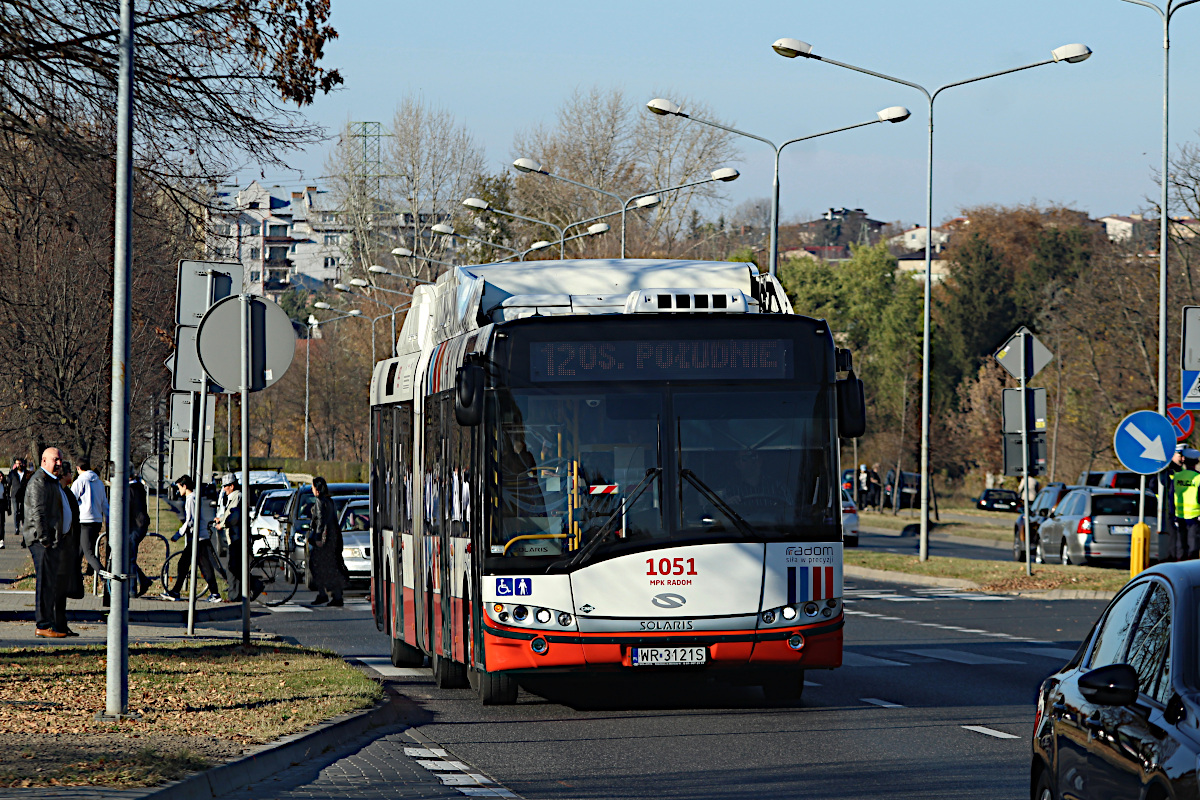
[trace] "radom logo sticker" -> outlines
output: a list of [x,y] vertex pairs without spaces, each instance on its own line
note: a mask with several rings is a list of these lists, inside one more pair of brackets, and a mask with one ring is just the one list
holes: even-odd
[[686,598],[678,594],[672,593],[666,593],[657,595],[652,598],[652,603],[659,608],[671,609],[682,607],[686,602]]

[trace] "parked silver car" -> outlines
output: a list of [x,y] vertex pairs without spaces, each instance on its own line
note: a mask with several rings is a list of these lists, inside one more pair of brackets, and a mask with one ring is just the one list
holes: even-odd
[[[1040,559],[1068,564],[1085,564],[1097,561],[1121,562],[1129,560],[1133,526],[1138,522],[1138,494],[1134,492],[1094,487],[1082,487],[1071,492],[1061,500],[1039,529],[1038,552]],[[1157,499],[1148,493],[1145,498],[1145,518],[1151,529],[1150,560],[1157,561],[1166,551],[1166,536],[1159,536],[1157,530]]]

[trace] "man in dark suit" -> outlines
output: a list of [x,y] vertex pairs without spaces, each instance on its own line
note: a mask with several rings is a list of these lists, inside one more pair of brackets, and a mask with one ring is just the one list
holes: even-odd
[[61,451],[51,446],[42,453],[40,467],[26,480],[24,490],[24,522],[21,533],[33,559],[36,576],[35,595],[36,637],[63,638],[69,635],[65,630],[57,630],[55,623],[55,606],[57,598],[57,586],[66,535],[74,521],[70,507],[59,484],[59,474],[63,468]]

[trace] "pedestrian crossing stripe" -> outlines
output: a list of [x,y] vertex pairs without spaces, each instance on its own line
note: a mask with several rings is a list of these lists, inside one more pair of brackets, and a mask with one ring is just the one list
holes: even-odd
[[834,567],[787,567],[788,605],[814,600],[830,599],[835,597],[834,572]]

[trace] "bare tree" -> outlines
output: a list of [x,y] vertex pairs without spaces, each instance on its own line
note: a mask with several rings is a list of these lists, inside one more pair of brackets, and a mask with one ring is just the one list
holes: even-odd
[[[273,161],[279,151],[315,140],[317,132],[295,110],[342,82],[338,72],[319,66],[325,43],[338,35],[328,24],[330,0],[149,0],[137,16],[137,57],[134,104],[137,157],[143,173],[176,190],[180,178],[221,178],[235,168],[240,157]],[[117,80],[119,3],[115,0],[3,0],[0,4],[0,129],[29,138],[75,158],[105,158],[105,142],[87,134],[92,125],[108,126],[114,116]]]

